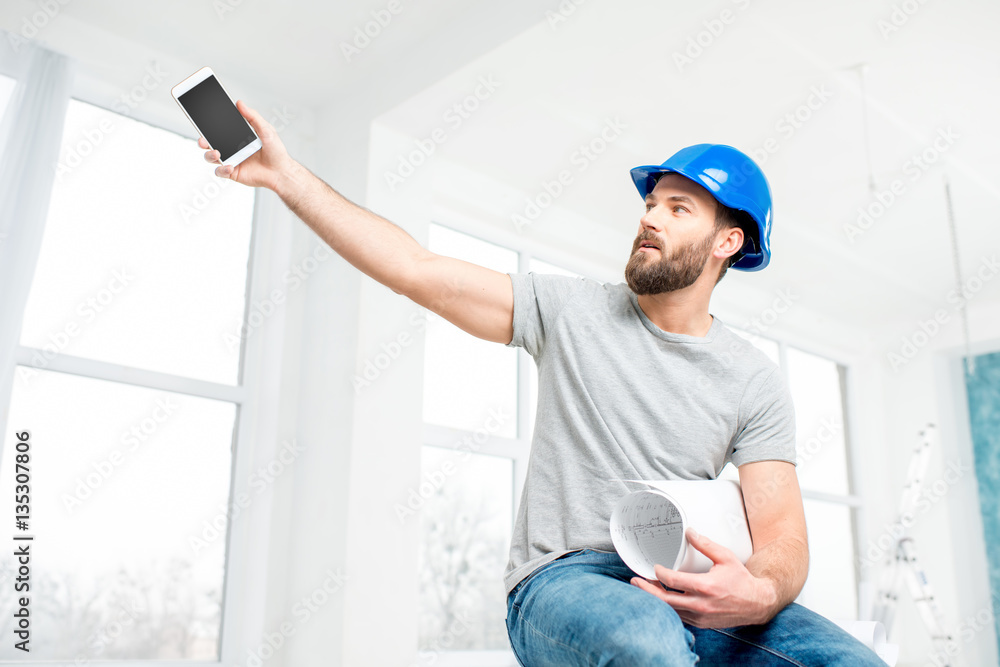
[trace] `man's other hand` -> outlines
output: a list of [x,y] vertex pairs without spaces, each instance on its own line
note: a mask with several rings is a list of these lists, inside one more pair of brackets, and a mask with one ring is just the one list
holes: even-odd
[[[685,534],[690,544],[714,563],[708,573],[686,573],[670,569],[658,564],[654,566],[657,580],[649,580],[636,576],[631,579],[632,584],[656,596],[672,606],[685,623],[702,628],[721,628],[765,623],[774,615],[777,598],[773,583],[768,579],[755,577],[731,550],[697,533],[689,528]],[[674,590],[679,592],[665,590],[664,585]]]

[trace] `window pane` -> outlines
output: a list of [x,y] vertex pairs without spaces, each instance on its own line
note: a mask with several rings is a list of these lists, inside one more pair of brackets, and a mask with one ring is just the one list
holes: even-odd
[[810,566],[808,578],[797,602],[831,619],[857,619],[857,584],[854,563],[855,559],[854,536],[851,507],[810,499],[805,499],[804,504],[808,533],[810,557]]
[[[516,349],[476,338],[438,316],[430,314],[426,334],[423,414],[426,422],[473,431],[483,428],[484,423],[495,423],[490,418],[491,412],[502,415],[499,430],[490,434],[508,437],[516,437]],[[458,258],[505,273],[517,271],[517,254],[513,251],[431,223],[428,248],[435,253]]]
[[797,434],[797,471],[800,484],[803,489],[840,494],[850,494],[844,426],[844,419],[839,366],[835,362],[789,347],[786,353],[789,387],[795,405]]
[[[234,404],[52,372],[18,367],[0,465],[0,498],[13,499],[15,432],[31,431],[30,534],[35,538],[31,545],[31,653],[14,650],[12,641],[0,642],[0,660],[77,660],[83,663],[100,659],[217,659],[220,627],[232,442],[236,411]],[[0,552],[0,581],[6,581],[0,600],[0,635],[12,638],[14,600],[7,592],[14,565],[11,549]]]
[[215,177],[194,141],[73,99],[68,108],[63,144],[40,256],[27,305],[21,339],[23,345],[130,366],[229,384],[237,383],[254,191]]
[[422,452],[422,481],[435,489],[427,499],[421,511],[420,584],[419,610],[421,651],[454,650],[505,650],[509,648],[505,622],[506,609],[501,576],[507,560],[512,527],[513,477],[512,461],[508,459],[424,445]]

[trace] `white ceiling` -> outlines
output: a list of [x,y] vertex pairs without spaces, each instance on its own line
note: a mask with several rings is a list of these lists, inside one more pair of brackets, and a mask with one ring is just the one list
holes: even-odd
[[[996,209],[1000,185],[1000,137],[995,129],[1000,87],[999,4],[982,2],[926,3],[896,31],[882,37],[878,21],[891,19],[892,3],[861,2],[725,2],[702,6],[672,2],[588,2],[554,28],[542,23],[382,118],[386,123],[419,136],[433,125],[433,115],[462,92],[475,72],[491,72],[506,85],[461,130],[460,136],[442,146],[442,155],[534,196],[543,181],[569,165],[574,148],[596,136],[607,117],[619,117],[629,124],[621,139],[578,178],[557,205],[620,231],[623,243],[606,251],[624,263],[642,208],[626,171],[634,165],[661,162],[681,146],[701,142],[729,143],[750,152],[775,141],[778,149],[762,160],[774,193],[773,261],[766,271],[726,278],[718,291],[737,289],[736,281],[752,284],[769,295],[791,286],[799,298],[835,321],[853,323],[866,330],[906,328],[944,308],[955,314],[947,295],[954,283],[943,187],[944,163],[950,179],[964,272],[971,273],[1000,248]],[[869,185],[870,160],[877,194],[898,179],[905,191],[869,229],[850,240],[844,226],[856,223],[858,208],[876,201]],[[673,56],[726,8],[734,19],[694,62],[678,68]],[[910,157],[932,147],[939,130],[951,127],[956,139],[926,172],[906,167]],[[800,127],[777,126],[787,113],[794,113],[818,88],[829,97]],[[1000,280],[994,280],[975,296],[979,302],[1000,298]],[[867,109],[861,86],[860,64],[866,64]],[[864,113],[868,113],[868,149],[865,140]],[[519,208],[508,202],[508,215]]]
[[[537,4],[524,0],[496,3],[447,0],[356,0],[350,2],[313,0],[185,0],[130,2],[126,0],[58,1],[63,14],[147,46],[156,51],[211,63],[214,67],[304,107],[330,106],[349,100],[366,103],[372,98],[391,100],[393,105],[524,29],[539,19]],[[360,53],[345,56],[340,44],[354,41],[356,30],[373,21],[379,13],[384,18],[391,3],[399,10]],[[38,11],[39,0],[4,0],[0,13],[1,27],[15,31],[24,17]],[[391,80],[388,89],[378,84]]]
[[[452,0],[399,0],[402,11],[349,63],[339,48],[389,0],[352,2],[229,0],[158,3],[90,0],[66,5],[65,14],[164,52],[181,52],[210,61],[289,100],[326,111],[346,104],[363,106],[386,127],[422,138],[442,123],[441,113],[470,92],[479,76],[491,76],[502,85],[440,148],[436,159],[467,167],[501,188],[479,204],[497,220],[506,221],[562,169],[575,169],[572,156],[579,146],[598,136],[607,119],[617,118],[627,126],[618,139],[581,174],[543,217],[587,220],[620,244],[588,245],[589,237],[563,238],[566,248],[624,263],[642,206],[627,175],[630,166],[661,162],[681,146],[701,142],[728,143],[750,152],[776,140],[777,150],[762,161],[776,198],[772,264],[760,274],[731,273],[718,290],[733,297],[749,286],[765,297],[790,287],[823,318],[871,330],[914,323],[952,305],[945,299],[954,282],[942,184],[945,170],[951,181],[963,269],[969,274],[1000,249],[1000,228],[995,211],[1000,195],[1000,137],[995,128],[1000,87],[1000,4],[983,0],[911,3],[918,10],[889,35],[880,34],[879,21],[890,22],[897,2],[737,0],[699,4],[659,0],[573,0],[499,3]],[[851,241],[844,230],[873,199],[868,164],[879,192],[900,178],[906,190],[866,233]],[[939,131],[950,127],[958,138],[935,164],[914,181],[904,167],[909,157],[930,148]],[[674,57],[724,12],[732,20],[693,62],[679,69]],[[817,88],[830,95],[792,134],[778,122],[808,101]],[[5,0],[1,27],[17,30],[19,19],[39,6],[27,0]],[[975,298],[981,302],[1000,299],[1000,280],[992,280]],[[574,8],[563,22],[547,21],[560,9]],[[861,64],[866,65],[867,104],[860,85]],[[226,2],[237,6],[220,16],[215,8]]]

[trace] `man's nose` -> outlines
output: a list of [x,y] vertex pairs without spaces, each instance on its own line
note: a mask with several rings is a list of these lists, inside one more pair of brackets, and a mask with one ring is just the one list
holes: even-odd
[[653,214],[654,209],[648,209],[644,215],[640,219],[640,231],[647,229],[654,232],[658,232],[662,230],[662,225],[659,224]]

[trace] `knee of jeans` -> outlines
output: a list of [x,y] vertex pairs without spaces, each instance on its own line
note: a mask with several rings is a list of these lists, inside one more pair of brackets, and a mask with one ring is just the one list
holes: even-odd
[[678,630],[659,632],[654,628],[647,628],[639,633],[633,631],[616,633],[610,637],[609,644],[602,653],[599,664],[611,667],[639,666],[689,667],[697,662],[697,656],[693,653],[694,635],[682,626]]

